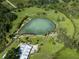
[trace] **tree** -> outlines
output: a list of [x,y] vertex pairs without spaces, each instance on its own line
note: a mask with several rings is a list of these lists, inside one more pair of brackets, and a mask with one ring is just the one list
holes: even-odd
[[4,0],[0,0],[0,2],[6,1]]
[[0,53],[6,48],[8,40],[7,42],[6,38],[6,34],[9,33],[10,29],[12,28],[12,26],[11,22],[17,18],[17,15],[13,13],[9,12],[11,11],[5,7],[0,3]]
[[16,48],[12,48],[11,51],[10,49],[4,59],[19,59],[19,48],[15,49]]
[[59,0],[52,0],[54,4],[55,3],[59,3]]
[[62,0],[67,3],[71,1],[72,0]]

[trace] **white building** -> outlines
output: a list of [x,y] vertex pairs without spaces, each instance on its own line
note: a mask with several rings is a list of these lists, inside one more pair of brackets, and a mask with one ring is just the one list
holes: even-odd
[[20,55],[20,59],[28,59],[29,55],[31,51],[32,47],[31,45],[24,44],[20,44],[20,50],[21,54]]
[[19,51],[20,49],[20,59],[28,59],[30,54],[32,54],[38,51],[38,44],[36,45],[30,45],[32,44],[29,45],[25,43],[22,43],[19,45],[20,47]]

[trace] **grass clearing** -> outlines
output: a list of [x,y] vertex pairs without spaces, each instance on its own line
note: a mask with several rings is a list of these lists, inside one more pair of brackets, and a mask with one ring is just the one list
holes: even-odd
[[22,37],[19,39],[23,42],[27,42],[27,40],[29,40],[29,42],[31,42],[33,44],[39,44],[39,51],[38,52],[31,55],[30,54],[30,59],[52,59],[53,57],[56,53],[57,52],[63,48],[64,46],[64,44],[63,43],[59,43],[55,41],[52,37],[48,37],[38,36],[32,36],[30,37],[28,38],[30,39],[25,39],[28,37]]
[[62,59],[60,58],[65,59],[79,59],[79,53],[77,53],[74,49],[66,48],[67,49],[63,50],[58,54],[57,59]]
[[[73,36],[74,32],[74,28],[73,24],[70,19],[69,19],[63,14],[59,12],[57,13],[55,13],[55,10],[52,10],[46,11],[43,9],[35,7],[30,7],[32,8],[25,8],[20,12],[15,13],[19,16],[18,17],[13,23],[13,27],[11,31],[9,32],[13,32],[18,29],[17,26],[18,28],[18,24],[20,24],[24,16],[25,18],[26,15],[32,17],[30,18],[38,17],[47,18],[51,20],[56,22],[56,24],[59,24],[59,27],[65,29],[67,33],[67,36],[68,34],[71,38]],[[36,14],[40,13],[39,14],[44,12],[45,12],[46,12],[47,15],[42,16],[44,15],[40,16]],[[59,19],[60,19],[60,22],[56,21]],[[18,22],[18,20],[19,20],[19,21]],[[63,22],[63,20],[64,20],[64,21]]]

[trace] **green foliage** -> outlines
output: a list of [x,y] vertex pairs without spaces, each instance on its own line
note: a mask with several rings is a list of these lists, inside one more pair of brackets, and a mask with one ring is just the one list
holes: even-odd
[[16,16],[15,14],[10,12],[10,10],[5,7],[0,3],[0,52],[1,52],[6,48],[7,42],[6,38],[6,34],[10,32],[9,31],[12,27],[11,22],[17,18],[17,14]]
[[4,0],[0,0],[0,2],[6,1]]
[[17,49],[13,48],[11,50],[10,49],[4,59],[19,59],[19,55],[18,48]]
[[62,0],[67,3],[71,1],[72,0]]

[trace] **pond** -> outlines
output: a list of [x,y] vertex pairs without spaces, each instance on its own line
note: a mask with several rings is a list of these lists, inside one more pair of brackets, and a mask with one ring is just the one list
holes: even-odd
[[39,35],[43,35],[47,34],[51,32],[55,29],[55,25],[54,22],[50,21],[49,19],[37,18],[35,19],[33,19],[28,22],[29,23],[24,24],[24,26],[20,29],[19,34],[30,34]]

